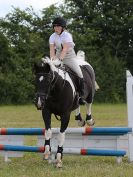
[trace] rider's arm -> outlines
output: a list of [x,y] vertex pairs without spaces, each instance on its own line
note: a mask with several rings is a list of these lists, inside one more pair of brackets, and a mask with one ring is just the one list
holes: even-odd
[[63,37],[62,38],[62,47],[63,45],[62,50],[60,55],[60,59],[63,60],[64,59],[66,54],[69,50],[70,49],[74,47],[73,39],[71,34],[67,32],[65,32]]
[[64,43],[63,45],[63,49],[62,50],[59,58],[61,59],[59,60],[63,60],[69,48],[69,43]]
[[50,44],[50,58],[54,59],[55,57],[55,48],[54,44]]

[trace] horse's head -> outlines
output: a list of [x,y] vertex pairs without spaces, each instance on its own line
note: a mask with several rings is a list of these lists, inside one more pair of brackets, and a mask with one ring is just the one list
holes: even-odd
[[45,103],[50,93],[49,94],[52,82],[54,79],[54,67],[49,58],[45,58],[45,59],[43,58],[39,64],[35,64],[34,68],[36,80],[36,89],[35,104],[38,110],[39,109],[43,109],[45,105]]

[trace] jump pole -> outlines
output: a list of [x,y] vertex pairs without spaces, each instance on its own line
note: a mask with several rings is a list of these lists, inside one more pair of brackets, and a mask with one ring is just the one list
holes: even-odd
[[[63,153],[67,154],[84,155],[91,155],[95,156],[93,155],[100,156],[114,156],[121,157],[125,155],[126,153],[126,151],[118,150],[108,150],[92,149],[87,149],[81,148],[83,149],[77,148],[64,148]],[[0,150],[9,151],[15,151],[32,152],[36,152],[43,153],[44,151],[44,146],[39,147],[37,146],[23,146],[7,145],[0,145]],[[57,149],[58,148],[50,148],[52,149],[52,153],[56,153]]]
[[[98,135],[96,136],[101,135],[122,135],[126,134],[130,132],[132,132],[132,128],[126,127],[98,127],[94,128],[88,127],[84,127],[86,128],[67,128],[66,133],[67,134],[81,134],[85,136],[86,135]],[[45,135],[45,129],[43,128],[0,128],[0,135]],[[52,128],[52,133],[55,134],[59,133],[60,129],[58,128]]]

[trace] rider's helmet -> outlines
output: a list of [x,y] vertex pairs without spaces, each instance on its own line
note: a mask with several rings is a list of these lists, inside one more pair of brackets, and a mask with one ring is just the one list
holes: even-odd
[[66,23],[65,19],[61,17],[58,17],[54,19],[53,24],[52,22],[53,27],[56,26],[60,26],[64,28],[66,27]]

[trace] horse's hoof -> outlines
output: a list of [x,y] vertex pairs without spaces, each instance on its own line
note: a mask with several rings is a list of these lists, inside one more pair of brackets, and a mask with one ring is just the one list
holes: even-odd
[[95,123],[94,119],[89,119],[91,120],[86,120],[86,124],[89,126],[93,126]]
[[85,126],[85,121],[83,120],[79,120],[78,122],[78,126],[83,127]]
[[62,168],[63,164],[62,166],[62,161],[60,160],[56,160],[56,167],[58,168]]
[[50,158],[50,153],[45,153],[43,157],[43,160],[49,160]]
[[62,158],[62,153],[57,153],[56,155],[55,164],[57,168],[62,168],[62,161],[61,156]]

